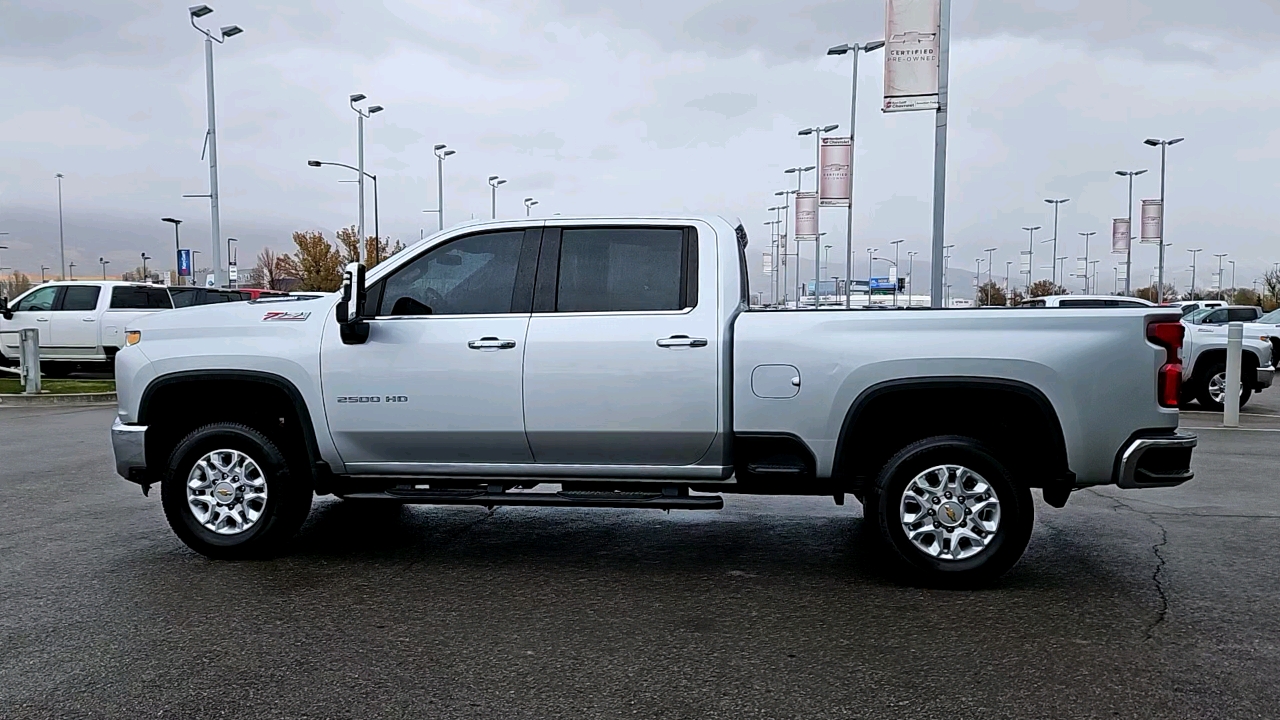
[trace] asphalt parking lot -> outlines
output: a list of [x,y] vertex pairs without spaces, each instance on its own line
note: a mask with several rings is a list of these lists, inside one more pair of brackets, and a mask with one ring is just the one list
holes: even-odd
[[[167,528],[159,503],[114,475],[107,431],[112,409],[0,409],[0,717],[365,717],[938,718],[974,717],[1275,718],[1280,660],[1280,481],[1273,444],[1280,439],[1280,392],[1272,390],[1247,407],[1246,430],[1198,429],[1197,479],[1180,489],[1138,492],[1103,489],[1076,493],[1063,511],[1040,504],[1035,535],[1023,561],[994,588],[969,593],[897,586],[884,574],[861,535],[860,507],[818,499],[727,497],[725,510],[714,513],[452,508],[365,509],[321,499],[289,556],[267,562],[213,563],[185,549]],[[1188,412],[1183,426],[1214,428],[1220,416]]]

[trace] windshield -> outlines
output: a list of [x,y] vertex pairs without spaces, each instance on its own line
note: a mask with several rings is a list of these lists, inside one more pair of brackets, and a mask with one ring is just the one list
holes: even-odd
[[1183,319],[1194,324],[1198,324],[1205,316],[1212,312],[1213,308],[1200,308],[1187,314]]
[[1280,324],[1280,309],[1277,309],[1263,315],[1258,319],[1255,322],[1263,324]]

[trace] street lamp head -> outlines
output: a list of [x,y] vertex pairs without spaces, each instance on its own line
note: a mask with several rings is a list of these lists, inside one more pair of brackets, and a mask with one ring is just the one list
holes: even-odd
[[839,124],[832,124],[821,128],[821,133],[828,133],[833,131],[839,128]]
[[798,136],[806,136],[812,134],[818,130],[817,128],[806,128],[798,131]]
[[377,105],[372,105],[367,108],[367,112],[371,115],[380,112],[384,109],[383,106]]
[[498,179],[500,177],[496,175],[492,175],[488,177],[488,181],[491,182]]
[[446,148],[446,144],[436,144],[433,148],[434,151],[438,151],[442,150]]
[[876,40],[878,41],[873,41],[866,44],[863,47],[864,52],[872,52],[883,48],[886,44],[884,40]]
[[1184,140],[1184,138],[1178,137],[1180,138],[1176,138],[1169,140],[1167,144],[1170,145],[1178,144]]
[[311,167],[317,167],[317,168],[322,166],[322,162],[317,160],[308,160],[307,165]]
[[827,55],[844,55],[854,48],[846,44],[842,44],[828,49]]
[[367,96],[361,93],[357,93],[349,96],[350,103],[354,103],[362,101],[368,98]]
[[55,178],[60,179],[64,178],[65,176],[61,173],[56,173],[55,176]]
[[223,39],[229,38],[242,33],[243,29],[235,25],[221,27],[220,32]]
[[192,18],[200,18],[212,13],[213,9],[206,5],[200,4],[202,5],[189,6],[189,13]]
[[509,182],[505,179],[500,179],[496,181],[495,186],[497,186]]
[[160,220],[169,223],[174,224],[175,226],[180,224],[183,222],[182,220],[170,217],[165,217]]
[[442,154],[442,158],[446,158],[451,155],[456,154],[456,151],[451,149],[446,149]]

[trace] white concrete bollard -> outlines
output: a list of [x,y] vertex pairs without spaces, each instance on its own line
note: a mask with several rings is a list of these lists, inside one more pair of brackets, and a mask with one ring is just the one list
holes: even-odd
[[39,348],[38,331],[33,328],[19,330],[20,342],[20,351],[19,355],[20,367],[20,376],[23,381],[25,394],[39,394],[41,390],[41,379],[39,359]]
[[1223,402],[1224,408],[1223,425],[1227,427],[1239,427],[1241,384],[1241,367],[1243,336],[1243,322],[1230,322],[1228,326],[1227,339],[1226,379]]

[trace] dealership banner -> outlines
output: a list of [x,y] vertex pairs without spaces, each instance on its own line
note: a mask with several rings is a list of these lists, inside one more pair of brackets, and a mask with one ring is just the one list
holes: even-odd
[[847,207],[851,205],[852,189],[851,167],[852,151],[851,139],[847,137],[822,137],[820,149],[820,189],[819,205],[823,207]]
[[1117,254],[1125,254],[1129,252],[1131,239],[1131,221],[1127,218],[1113,218],[1112,245],[1112,253]]
[[818,194],[814,192],[802,192],[796,194],[795,238],[798,240],[803,238],[810,239],[817,237],[819,233],[818,226]]
[[941,0],[886,0],[886,34],[884,84],[884,112],[892,112],[939,109],[939,101]]
[[768,254],[762,255],[762,272],[765,274],[771,274],[773,271],[773,257]]
[[1141,219],[1141,243],[1159,244],[1163,236],[1163,213],[1161,200],[1142,200]]

